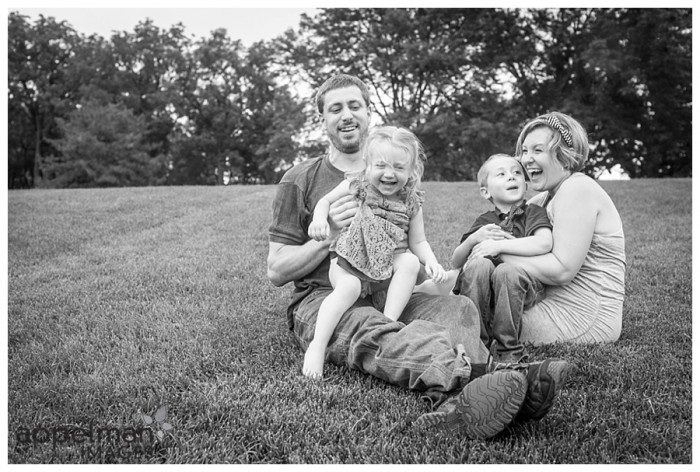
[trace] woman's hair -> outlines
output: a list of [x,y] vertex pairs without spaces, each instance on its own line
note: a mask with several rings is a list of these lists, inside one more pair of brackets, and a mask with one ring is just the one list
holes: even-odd
[[528,134],[538,128],[545,127],[553,130],[552,139],[548,144],[548,151],[554,151],[554,155],[564,169],[574,172],[580,171],[585,165],[589,152],[589,145],[586,131],[579,122],[567,115],[559,112],[551,112],[533,119],[523,127],[516,144],[515,155],[521,157],[523,143]]
[[352,87],[356,87],[359,89],[367,107],[370,107],[370,93],[368,88],[364,82],[357,77],[345,74],[339,74],[331,77],[322,84],[317,91],[315,96],[315,100],[319,113],[323,113],[325,96],[327,92],[338,89]]
[[388,144],[394,148],[403,151],[410,157],[411,169],[411,174],[406,184],[406,187],[413,189],[419,185],[424,171],[424,165],[426,158],[422,144],[415,134],[407,129],[393,126],[382,126],[374,129],[365,141],[363,155],[368,168],[375,158],[382,157],[381,151],[382,147],[377,145],[383,143]]

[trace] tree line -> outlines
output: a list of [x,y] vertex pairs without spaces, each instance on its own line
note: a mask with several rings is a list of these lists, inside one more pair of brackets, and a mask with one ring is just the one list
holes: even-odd
[[334,9],[302,16],[299,25],[275,38],[245,47],[224,28],[194,41],[181,23],[162,30],[146,18],[130,31],[116,32],[109,38],[79,34],[67,22],[41,16],[33,23],[14,11],[8,15],[8,184],[10,188],[166,185],[205,185],[229,183],[275,183],[294,162],[326,151],[311,94],[332,73],[342,72],[360,76],[374,91],[373,109],[379,121],[408,127],[421,138],[428,154],[425,180],[472,180],[484,159],[495,152],[512,152],[519,128],[530,118],[553,109],[573,115],[587,128],[591,145],[590,174],[618,165],[632,177],[691,176],[692,110],[692,9]]

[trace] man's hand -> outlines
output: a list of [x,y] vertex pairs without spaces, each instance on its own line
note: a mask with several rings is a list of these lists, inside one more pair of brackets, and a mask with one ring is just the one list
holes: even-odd
[[358,209],[359,205],[356,198],[352,195],[347,195],[337,200],[330,206],[329,213],[330,230],[328,235],[335,237],[340,230],[350,225],[350,224]]

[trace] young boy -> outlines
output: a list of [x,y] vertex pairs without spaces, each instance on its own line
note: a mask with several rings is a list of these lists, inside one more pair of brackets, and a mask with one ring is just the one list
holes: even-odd
[[452,293],[466,295],[475,303],[481,314],[482,324],[482,338],[487,345],[491,341],[490,350],[496,363],[517,363],[525,360],[527,356],[524,345],[519,341],[520,323],[523,310],[545,296],[542,283],[518,267],[502,262],[500,254],[530,256],[548,253],[552,247],[552,227],[545,209],[536,205],[527,205],[524,197],[527,189],[524,171],[519,161],[505,154],[497,154],[488,158],[477,174],[481,195],[495,205],[495,209],[479,216],[468,231],[462,237],[459,245],[454,251],[451,260],[453,267],[460,270]]

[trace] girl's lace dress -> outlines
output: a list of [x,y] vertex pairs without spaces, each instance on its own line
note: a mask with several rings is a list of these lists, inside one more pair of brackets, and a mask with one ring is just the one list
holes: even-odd
[[353,267],[375,282],[391,278],[393,269],[393,257],[396,252],[405,252],[408,248],[408,230],[410,221],[420,208],[423,202],[423,192],[405,187],[398,195],[400,200],[389,200],[367,181],[363,174],[350,180],[351,191],[360,202],[360,207],[349,227],[341,233],[330,248],[343,258]]

